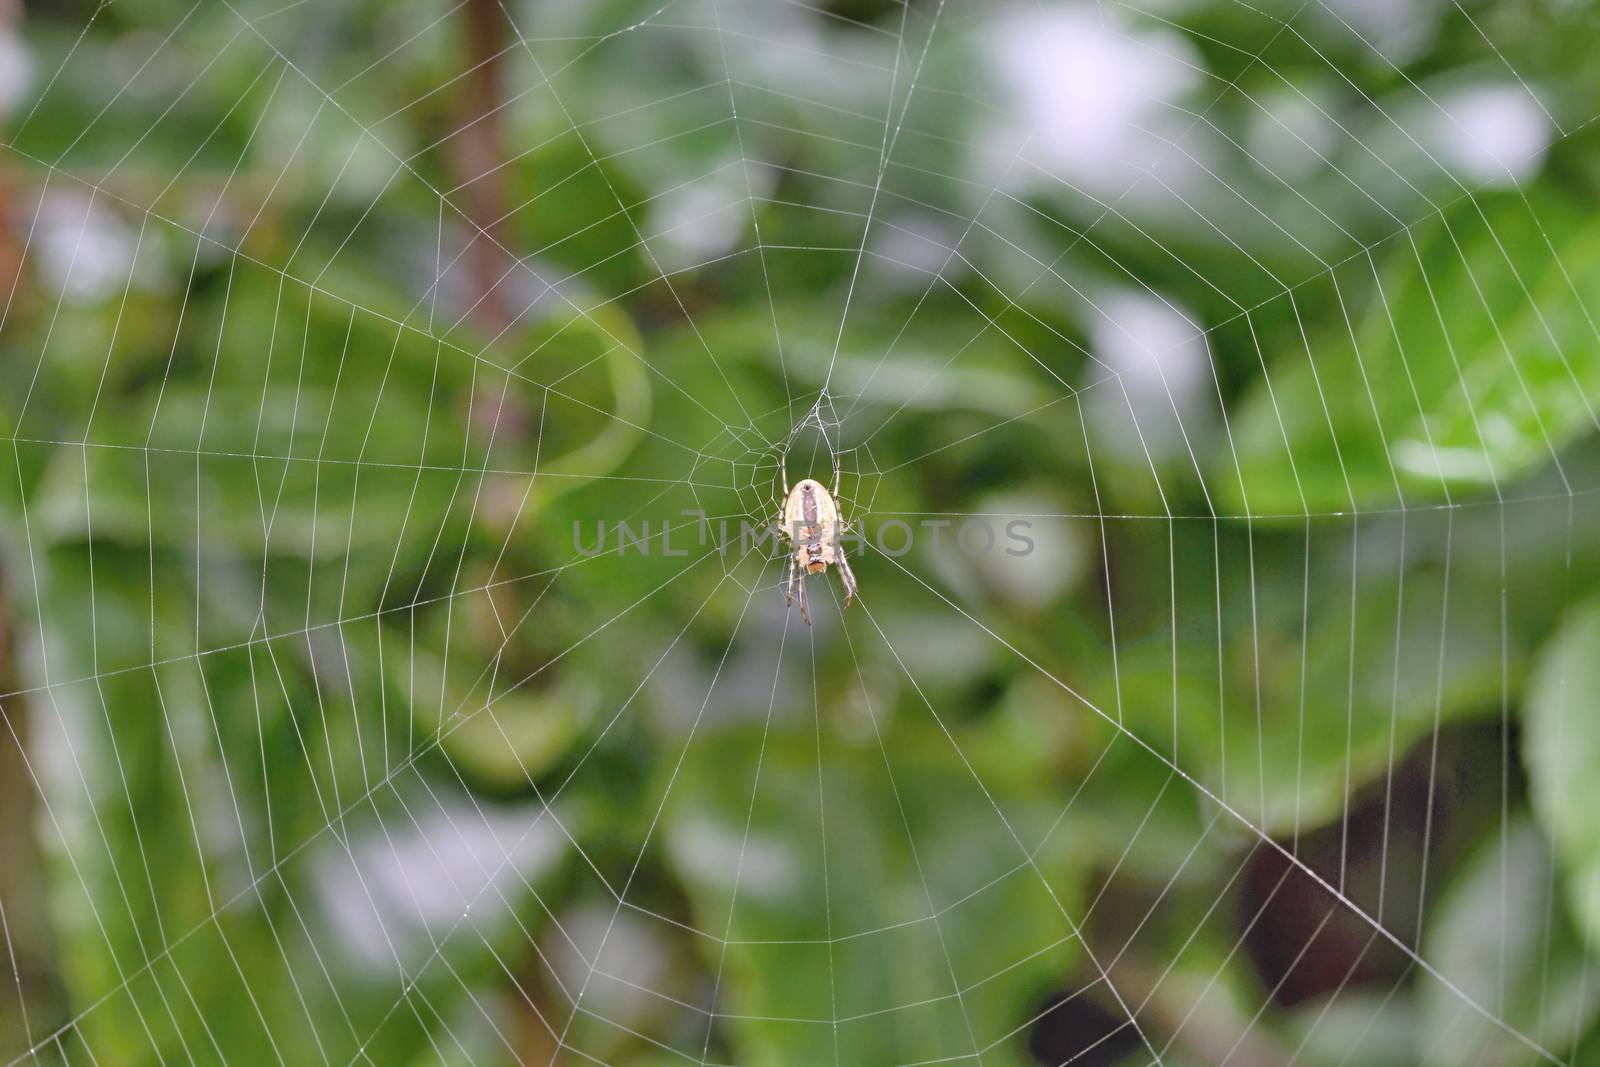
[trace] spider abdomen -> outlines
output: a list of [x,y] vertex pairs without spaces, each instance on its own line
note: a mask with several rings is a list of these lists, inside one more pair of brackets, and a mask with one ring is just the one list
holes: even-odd
[[838,565],[845,584],[847,606],[855,593],[855,584],[839,540],[843,528],[838,506],[832,494],[817,480],[808,478],[800,480],[785,496],[781,515],[782,533],[789,543],[790,575],[787,594],[791,601],[799,595],[802,617],[809,622],[800,574],[821,574],[831,565]]

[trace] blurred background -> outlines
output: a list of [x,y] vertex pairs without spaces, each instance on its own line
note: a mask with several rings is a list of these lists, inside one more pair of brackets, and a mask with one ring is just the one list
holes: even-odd
[[[590,0],[115,0],[0,4],[0,1064],[478,1064],[1499,1065],[1600,1063],[1600,498],[1599,10],[1585,0]],[[778,514],[783,457],[791,477],[839,478],[860,597],[846,612],[835,572],[809,579],[810,627],[783,601],[783,549],[737,537]]]

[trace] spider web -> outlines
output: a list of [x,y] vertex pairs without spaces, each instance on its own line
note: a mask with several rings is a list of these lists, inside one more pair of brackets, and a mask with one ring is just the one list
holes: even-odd
[[[1523,783],[1517,760],[1581,737],[1582,644],[1529,675],[1529,641],[1574,608],[1591,570],[1594,354],[1580,211],[1542,198],[1517,148],[1460,155],[1484,136],[1473,96],[1405,50],[1419,26],[1463,49],[1492,106],[1548,129],[1551,155],[1586,138],[1595,115],[1517,74],[1486,8],[1417,6],[1395,24],[1326,0],[1284,7],[910,3],[866,11],[800,3],[321,5],[104,5],[22,24],[39,58],[5,136],[10,283],[3,314],[11,456],[3,575],[18,668],[0,695],[47,900],[0,881],[11,984],[0,1020],[5,1067],[29,1063],[1591,1063],[1600,986],[1580,932],[1600,896],[1551,852],[1582,830],[1573,776]],[[784,609],[781,544],[741,535],[778,514],[782,466],[829,483],[837,463],[861,599],[845,613],[832,575],[810,579],[815,627]],[[961,552],[955,527],[1023,520],[1035,552]],[[910,553],[873,536],[892,521],[923,524]],[[462,112],[489,70],[501,96]],[[1524,687],[1554,711],[1524,722]]]

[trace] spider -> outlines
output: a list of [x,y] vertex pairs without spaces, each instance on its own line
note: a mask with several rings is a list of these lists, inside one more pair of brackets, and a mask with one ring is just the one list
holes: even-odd
[[842,471],[838,456],[834,457],[834,484],[832,493],[815,479],[803,478],[791,489],[788,482],[785,453],[780,459],[784,499],[779,521],[781,532],[791,546],[785,581],[786,603],[792,605],[798,598],[802,620],[810,626],[804,587],[805,575],[824,572],[830,564],[837,564],[846,593],[845,609],[858,591],[856,580],[846,559],[840,536],[848,527],[841,517],[836,500],[840,490]]

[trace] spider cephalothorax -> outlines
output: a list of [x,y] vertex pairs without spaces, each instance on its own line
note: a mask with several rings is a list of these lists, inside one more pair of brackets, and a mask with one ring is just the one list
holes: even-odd
[[815,479],[805,478],[789,488],[785,456],[782,465],[784,499],[779,520],[781,530],[791,547],[785,582],[787,602],[791,605],[798,598],[802,620],[810,624],[804,588],[805,575],[824,572],[830,564],[837,565],[846,591],[845,608],[857,592],[856,581],[846,558],[840,537],[848,526],[841,518],[837,502],[842,472],[836,456],[834,464],[834,485],[831,492]]

